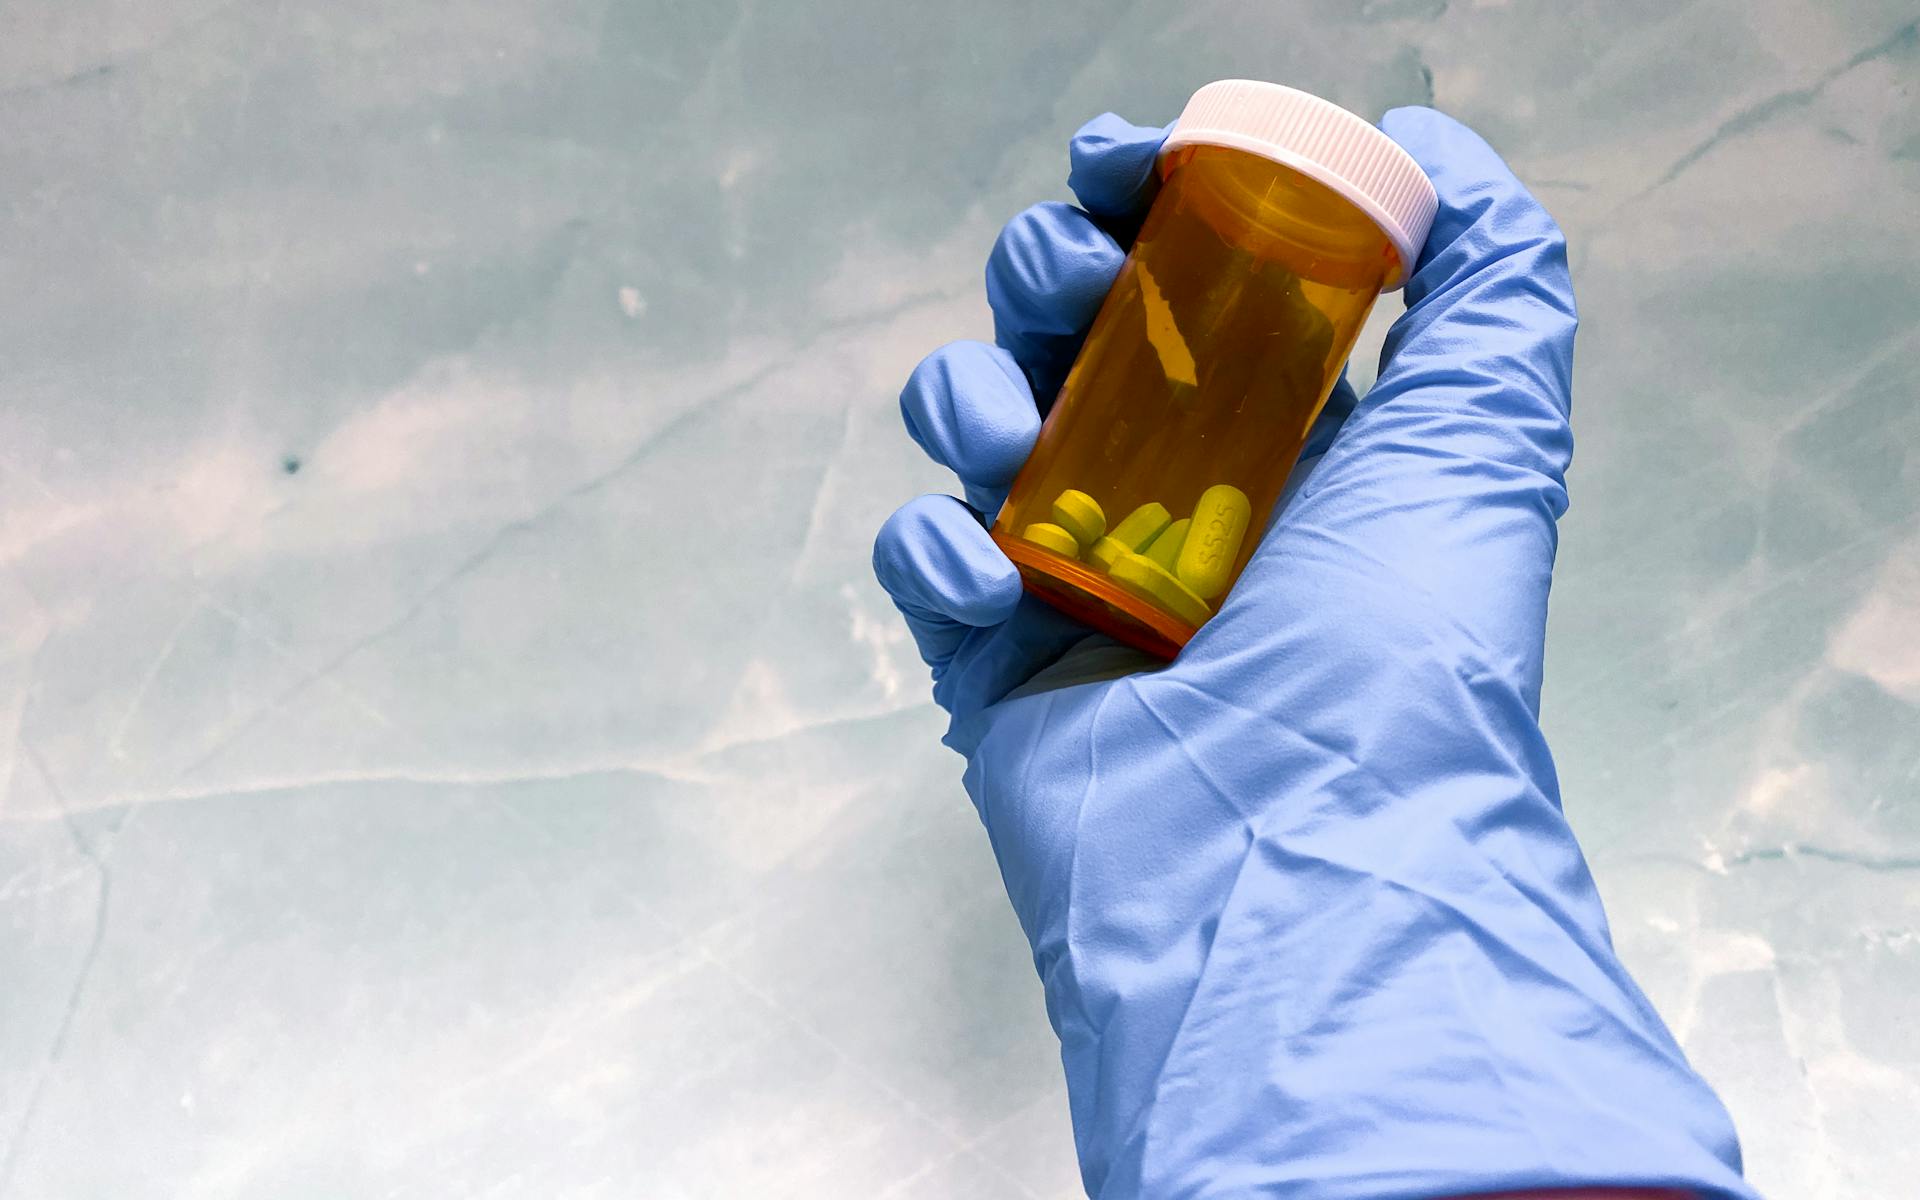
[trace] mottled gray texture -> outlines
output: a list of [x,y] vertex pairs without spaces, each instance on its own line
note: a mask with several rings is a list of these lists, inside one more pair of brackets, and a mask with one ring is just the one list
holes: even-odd
[[1567,792],[1627,957],[1740,1123],[1755,1181],[1781,1198],[1899,1197],[1920,1189],[1920,497],[1920,37],[1911,0],[1524,3],[1062,4],[734,3],[11,0],[0,15],[0,707],[11,726],[0,839],[0,1197],[1066,1197],[1078,1191],[1054,1049],[1021,940],[908,643],[866,570],[871,531],[900,499],[947,486],[900,432],[893,394],[922,352],[987,330],[979,268],[1000,220],[1063,189],[1065,136],[1101,108],[1159,123],[1207,78],[1249,74],[1314,89],[1366,113],[1428,98],[1486,132],[1568,228],[1582,305],[1572,511],[1564,526],[1545,705]]

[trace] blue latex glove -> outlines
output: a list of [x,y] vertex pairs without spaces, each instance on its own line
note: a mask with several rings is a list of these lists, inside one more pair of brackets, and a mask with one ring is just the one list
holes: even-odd
[[[959,500],[926,496],[901,508],[879,533],[874,565],[917,637],[1016,910],[1032,945],[1063,1054],[1084,1181],[1092,1196],[1410,1198],[1570,1186],[1667,1186],[1719,1197],[1749,1197],[1731,1122],[1616,958],[1594,884],[1560,808],[1554,767],[1538,723],[1546,606],[1571,445],[1568,415],[1575,310],[1561,232],[1480,137],[1429,109],[1399,109],[1382,126],[1433,177],[1441,205],[1373,390],[1360,403],[1342,383],[1271,528],[1223,607],[1170,666],[1161,667],[1023,596],[1015,570]],[[1102,116],[1073,139],[1071,183],[1084,208],[1038,205],[1006,226],[987,267],[997,344],[953,343],[917,368],[901,399],[912,438],[960,477],[971,506],[991,515],[1031,447],[1040,422],[1034,396],[1051,397],[1124,256],[1113,235],[1138,221],[1163,133]]]

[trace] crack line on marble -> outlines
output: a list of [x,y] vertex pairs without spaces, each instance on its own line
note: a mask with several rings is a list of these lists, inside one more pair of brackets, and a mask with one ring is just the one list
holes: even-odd
[[[1859,358],[1841,377],[1814,397],[1791,419],[1768,431],[1752,448],[1775,453],[1778,464],[1795,473],[1803,481],[1807,474],[1792,457],[1777,458],[1780,444],[1875,378],[1876,374],[1920,341],[1920,322],[1887,335]],[[1615,509],[1616,518],[1632,524],[1657,510],[1662,522],[1671,520],[1674,514],[1663,506],[1669,503],[1656,495],[1642,498],[1629,497]],[[1697,526],[1734,510],[1743,503],[1743,496],[1735,495],[1689,510],[1681,526]],[[1848,448],[1887,436],[1888,430],[1873,423],[1860,423],[1860,429],[1838,445]]]
[[[803,1034],[837,1058],[856,1079],[875,1089],[918,1122],[947,1140],[955,1154],[967,1154],[1017,1189],[1028,1200],[1041,1200],[1002,1167],[974,1150],[969,1141],[924,1110],[915,1101],[865,1066],[858,1058],[773,995],[715,954],[704,938],[712,928],[691,931],[654,906],[651,902],[622,884],[613,883],[611,889],[634,908],[636,912],[676,936],[676,946],[683,946],[746,996],[765,1007],[774,1018]],[[548,843],[558,844],[551,832],[510,805],[491,797],[487,802]]]
[[1786,842],[1780,846],[1755,849],[1741,852],[1727,858],[1725,862],[1729,869],[1761,862],[1778,862],[1809,858],[1836,864],[1852,866],[1876,873],[1893,873],[1920,870],[1920,856],[1880,855],[1826,848],[1821,846]]
[[1898,333],[1892,334],[1859,359],[1858,363],[1839,382],[1824,390],[1788,421],[1768,434],[1768,444],[1775,447],[1792,435],[1799,432],[1836,403],[1846,398],[1875,375],[1881,368],[1920,341],[1920,321]]
[[[1835,381],[1797,409],[1792,416],[1744,446],[1754,458],[1764,458],[1776,475],[1771,482],[1777,487],[1783,474],[1812,494],[1810,498],[1823,504],[1848,527],[1872,521],[1872,515],[1845,486],[1832,483],[1819,472],[1809,471],[1792,453],[1782,455],[1783,443],[1807,430],[1836,406],[1876,379],[1881,370],[1920,343],[1920,322],[1884,336]],[[1835,443],[1834,448],[1852,449],[1887,437],[1890,431],[1874,422],[1861,421],[1854,436]],[[1748,414],[1734,405],[1717,405],[1718,413],[1732,435],[1744,429]],[[1696,527],[1740,504],[1737,497],[1693,513],[1685,524]],[[1764,553],[1773,509],[1763,507],[1755,534],[1757,553]]]
[[240,8],[250,6],[255,0],[230,0],[197,17],[164,32],[152,42],[128,51],[118,57],[105,60],[55,78],[0,87],[0,101],[83,85],[140,66]]
[[108,740],[107,751],[112,758],[124,761],[126,757],[125,737],[134,719],[144,707],[147,696],[163,668],[172,656],[186,630],[200,614],[201,602],[196,598],[166,636],[154,658],[141,677],[126,708]]
[[[201,591],[198,601],[233,624],[236,629],[256,639],[282,658],[304,670],[312,670],[311,665],[292,647],[282,642],[250,615],[221,601],[210,591]],[[384,727],[394,728],[394,721],[358,689],[337,681],[328,681],[338,694],[353,702],[361,711]]]
[[754,12],[754,5],[748,0],[738,0],[726,33],[713,44],[713,48],[703,56],[705,63],[698,81],[682,90],[682,98],[674,115],[683,120],[687,119],[689,110],[695,106],[696,101],[713,99],[716,94],[725,95],[724,87],[716,80],[723,61],[731,60],[730,64],[738,72],[741,58],[741,40]]
[[[281,780],[251,780],[227,786],[114,795],[73,807],[72,812],[131,810],[158,805],[259,798],[324,787],[350,785],[491,788],[525,784],[560,783],[602,776],[640,776],[668,783],[706,786],[724,782],[724,776],[698,769],[700,763],[731,750],[778,743],[787,738],[828,729],[846,728],[886,720],[927,706],[924,700],[906,704],[841,715],[804,723],[760,737],[734,739],[710,744],[688,755],[647,760],[613,759],[539,769],[507,772],[361,771],[324,772]],[[37,823],[56,818],[43,813],[17,816],[0,815],[0,825]]]
[[35,605],[43,622],[39,637],[28,654],[21,673],[20,700],[15,712],[10,739],[12,750],[7,761],[4,791],[0,791],[0,819],[4,819],[11,813],[14,788],[20,759],[26,750],[25,735],[27,714],[37,676],[40,657],[51,635],[51,619],[44,604],[30,586],[20,580],[20,585],[31,603]]
[[1027,1200],[1041,1199],[999,1164],[983,1156],[955,1131],[936,1119],[907,1095],[867,1068],[853,1055],[816,1027],[713,954],[706,945],[698,945],[694,952],[744,993],[763,1005],[778,1019],[810,1038],[843,1063],[854,1076],[874,1088],[921,1124],[945,1138],[956,1154],[971,1157],[1011,1185]]
[[67,807],[61,787],[35,749],[23,744],[23,752],[60,808],[61,818],[79,854],[91,863],[99,880],[92,933],[71,986],[63,1011],[0,1164],[0,1197],[8,1193],[21,1149],[28,1135],[52,1072],[63,1056],[88,983],[98,959],[107,928],[111,890],[108,854],[103,853],[82,834],[75,814]]
[[885,312],[825,323],[785,353],[740,379],[696,401],[659,428],[650,432],[613,464],[552,497],[531,513],[499,526],[449,572],[414,596],[396,616],[355,638],[313,670],[293,682],[240,721],[181,770],[182,778],[203,769],[263,720],[338,671],[360,653],[405,628],[435,600],[483,566],[516,536],[533,532],[566,507],[601,490],[647,460],[657,448],[721,406],[734,402],[781,373],[826,338],[899,318],[904,313],[959,294],[959,288],[917,294]]
[[[1799,1070],[1802,1088],[1806,1095],[1812,1122],[1814,1136],[1830,1166],[1838,1163],[1826,1117],[1826,1110],[1821,1088],[1814,1085],[1809,1071],[1807,1054],[1795,1029],[1794,1011],[1786,996],[1786,981],[1776,958],[1768,962],[1769,988],[1775,1007],[1775,1021],[1782,1046]],[[1822,1200],[1828,1200],[1836,1194],[1833,1189],[1833,1172],[1822,1172],[1823,1181],[1828,1185],[1822,1189]]]
[[1733,869],[1764,863],[1791,863],[1805,858],[1842,866],[1849,866],[1875,873],[1890,874],[1920,870],[1920,855],[1912,856],[1898,853],[1882,855],[1797,843],[1784,843],[1778,846],[1751,849],[1721,858],[1720,870],[1678,853],[1666,851],[1640,851],[1624,854],[1595,854],[1589,861],[1596,869],[1611,864],[1649,864],[1675,866],[1711,877],[1726,878]]
[[1594,190],[1591,183],[1573,179],[1545,178],[1536,178],[1525,181],[1529,190],[1541,190],[1550,189],[1585,193]]
[[797,585],[802,569],[811,556],[815,544],[826,524],[825,515],[829,491],[851,447],[855,404],[849,397],[842,405],[839,438],[834,451],[821,471],[809,505],[806,527],[787,575],[789,585]]
[[[1041,146],[1052,146],[1055,154],[1063,147],[1053,142],[1051,132],[1044,135],[1036,132],[1003,140],[995,157],[982,170],[982,178],[1001,184],[1019,174],[1019,167],[1010,168],[1010,164],[1029,164],[1034,153]],[[1063,97],[1072,93],[1078,83],[1101,67],[1100,51],[1105,47],[1098,44],[1098,39],[1089,39],[1097,43],[1074,57],[1072,70],[1047,77],[1059,84],[1048,93],[1045,107],[1051,116],[1056,116]],[[1133,0],[1123,12],[1106,14],[1104,21],[1109,28],[1123,28],[1144,9],[1150,7],[1151,0]],[[976,203],[959,224],[964,225],[974,213],[989,221]],[[1075,128],[1100,113],[1085,113],[1076,119]],[[997,233],[1004,221],[992,226]]]
[[[1732,603],[1694,613],[1682,626],[1624,656],[1614,658],[1603,670],[1576,681],[1583,688],[1618,678],[1681,639],[1693,639],[1734,612],[1755,612],[1757,601],[1780,596],[1783,589],[1804,579],[1831,559],[1874,540],[1901,521],[1897,516],[1874,524],[1843,495],[1836,498],[1845,515],[1867,525],[1864,532],[1772,578],[1753,591],[1741,593]],[[1772,449],[1817,416],[1871,381],[1881,369],[1920,342],[1920,323],[1888,337],[1842,379],[1813,399],[1805,411],[1770,435],[1766,444]],[[1696,527],[1736,508],[1741,502],[1736,497],[1693,511],[1685,524]],[[1811,489],[1818,485],[1790,458],[1779,461]],[[1856,441],[1884,436],[1885,430],[1863,426]]]
[[[1049,1095],[1025,1104],[1013,1112],[989,1122],[960,1146],[947,1153],[925,1163],[914,1171],[890,1184],[876,1196],[874,1200],[891,1200],[912,1185],[919,1182],[936,1170],[963,1157],[979,1157],[981,1144],[1005,1128],[1026,1117],[1043,1104],[1057,1103],[1058,1097]],[[1016,1185],[1025,1186],[1016,1179]],[[1028,1196],[1035,1195],[1029,1189]]]
[[1656,181],[1620,202],[1609,216],[1614,215],[1670,184],[1719,146],[1762,126],[1782,112],[1809,104],[1837,80],[1857,68],[1920,40],[1920,21],[1911,21],[1882,41],[1859,51],[1837,66],[1830,68],[1805,87],[1780,91],[1747,105],[1720,123],[1710,135],[1677,158]]
[[719,393],[696,403],[646,439],[611,468],[560,494],[532,513],[498,527],[447,573],[414,596],[396,616],[355,638],[312,671],[298,679],[219,738],[180,773],[186,777],[202,769],[266,718],[308,690],[311,686],[334,674],[360,653],[406,627],[434,601],[488,563],[513,537],[536,529],[561,508],[597,490],[646,457],[661,439],[671,436],[700,415],[735,398],[778,368],[770,366],[728,392]]
[[90,862],[85,868],[68,871],[46,878],[38,867],[29,867],[20,871],[0,885],[0,904],[15,899],[29,899],[65,891],[76,882],[95,873]]
[[[1564,687],[1569,683],[1579,689],[1587,689],[1610,682],[1628,673],[1649,660],[1660,656],[1677,642],[1695,639],[1733,612],[1752,613],[1793,594],[1789,589],[1838,558],[1876,541],[1890,528],[1901,522],[1889,520],[1825,550],[1791,569],[1777,573],[1763,584],[1739,596],[1734,602],[1717,610],[1698,612],[1680,627],[1624,655],[1615,657],[1599,672],[1550,685]],[[1689,731],[1699,725],[1697,721],[1681,727],[1670,728],[1669,733]],[[1744,701],[1747,697],[1743,695],[1734,697],[1735,702]],[[1716,709],[1710,716],[1717,715],[1725,709]]]
[[35,489],[43,499],[57,503],[63,501],[64,497],[52,489],[41,476],[25,467],[17,460],[7,455],[0,454],[0,471],[10,476],[20,479]]

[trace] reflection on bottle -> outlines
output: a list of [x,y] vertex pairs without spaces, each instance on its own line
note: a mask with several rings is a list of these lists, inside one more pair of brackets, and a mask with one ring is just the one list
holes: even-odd
[[1168,381],[1193,387],[1198,385],[1196,362],[1177,326],[1171,309],[1144,262],[1136,260],[1134,265],[1143,304],[1145,325],[1148,340],[1156,352]]

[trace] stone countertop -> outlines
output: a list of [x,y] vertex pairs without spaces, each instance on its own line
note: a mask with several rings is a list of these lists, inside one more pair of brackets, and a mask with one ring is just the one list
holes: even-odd
[[1240,75],[1288,81],[1367,113],[1430,100],[1486,133],[1568,230],[1581,306],[1572,510],[1563,524],[1544,706],[1571,817],[1591,857],[1623,954],[1739,1123],[1753,1180],[1770,1195],[1846,1200],[1920,1193],[1920,1026],[1920,108],[1920,41],[1911,0],[1520,3],[1419,0],[1210,5],[731,3],[18,0],[0,13],[0,710],[10,727],[0,848],[0,1197],[876,1197],[939,1200],[1079,1194],[1056,1051],[1022,941],[906,635],[867,569],[873,530],[904,497],[949,486],[901,434],[894,398],[912,364],[941,341],[989,333],[979,272],[998,225],[1030,201],[1064,197],[1066,137],[1099,110],[1160,123],[1206,79]]

